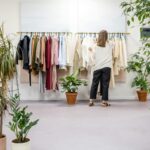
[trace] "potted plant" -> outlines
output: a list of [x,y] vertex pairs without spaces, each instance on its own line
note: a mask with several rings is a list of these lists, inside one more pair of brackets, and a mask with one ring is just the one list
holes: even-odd
[[33,126],[35,126],[38,122],[40,120],[31,121],[32,112],[27,112],[27,106],[23,107],[19,106],[18,99],[17,95],[15,98],[14,96],[12,100],[13,104],[11,107],[11,112],[10,114],[12,117],[11,121],[9,123],[8,127],[9,127],[11,131],[13,131],[16,137],[17,138],[12,141],[12,150],[30,150],[30,139],[27,137],[29,132]]
[[128,64],[127,71],[130,72],[132,71],[133,72],[136,74],[135,78],[134,78],[132,83],[132,87],[137,87],[139,90],[137,92],[139,100],[140,101],[146,101],[147,99],[147,93],[149,93],[150,91],[150,44],[146,42],[139,50],[138,52],[137,52],[133,55],[131,57],[128,62]]
[[60,83],[62,87],[64,93],[65,91],[66,93],[67,103],[70,105],[72,105],[76,103],[77,92],[79,87],[79,86],[83,85],[86,86],[87,84],[88,83],[84,80],[78,79],[78,72],[75,73],[70,75],[69,75],[60,79]]
[[0,144],[2,148],[1,150],[6,150],[6,138],[2,131],[3,123],[3,115],[9,103],[9,98],[7,96],[7,84],[9,80],[13,78],[16,70],[15,59],[13,53],[13,46],[12,41],[8,38],[9,37],[4,35],[3,26],[2,24],[0,27]]

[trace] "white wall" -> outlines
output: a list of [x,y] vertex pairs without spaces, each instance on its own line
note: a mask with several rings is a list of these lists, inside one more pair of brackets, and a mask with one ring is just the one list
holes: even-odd
[[19,0],[0,0],[0,25],[3,21],[5,29],[5,30],[7,34],[12,34],[13,32],[13,34],[17,32],[19,29]]
[[102,29],[106,29],[110,32],[124,32],[125,30],[125,19],[124,15],[122,15],[121,9],[118,4],[123,0],[104,0],[106,1],[100,0],[41,0],[24,0],[22,1],[21,2],[21,30],[24,31],[51,31],[55,32],[59,31],[82,32],[97,32]]
[[[18,30],[19,32],[19,18],[20,14],[19,9],[19,1],[17,0],[0,0],[0,22],[3,21],[5,22],[5,26],[7,33],[16,33]],[[31,87],[30,88],[28,84],[22,84],[21,86],[20,84],[21,98],[21,99],[26,100],[50,100],[61,99],[65,99],[65,95],[61,93],[57,92],[56,93],[52,92],[50,93],[48,92],[44,94],[40,94],[39,92],[38,85],[35,84]],[[127,79],[126,83],[123,83],[117,84],[115,89],[111,89],[110,94],[110,98],[113,99],[134,99],[136,98],[135,89],[131,89],[130,86],[132,78],[133,75],[129,74],[127,78]],[[131,29],[127,27],[127,31],[131,33],[128,37],[127,39],[128,53],[130,54],[136,51],[137,50],[139,45],[140,45],[139,40],[139,28],[137,27],[133,29]],[[79,100],[80,99],[88,99],[88,88],[80,88]],[[76,23],[75,26],[72,28],[76,30],[78,25]],[[77,15],[76,13],[72,13],[73,17],[77,17]],[[114,11],[110,6],[109,11],[112,12]],[[103,22],[105,22],[107,18],[103,18]],[[91,14],[87,14],[87,19],[88,17]],[[120,4],[118,1],[118,5]],[[73,18],[72,21],[74,21]],[[33,1],[35,0],[31,0]]]

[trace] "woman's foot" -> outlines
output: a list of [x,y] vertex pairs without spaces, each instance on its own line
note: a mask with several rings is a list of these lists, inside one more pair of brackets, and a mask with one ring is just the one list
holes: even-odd
[[107,101],[102,101],[101,105],[102,107],[106,107],[111,106]]
[[93,100],[90,100],[89,104],[89,108],[90,107],[94,106],[94,104]]

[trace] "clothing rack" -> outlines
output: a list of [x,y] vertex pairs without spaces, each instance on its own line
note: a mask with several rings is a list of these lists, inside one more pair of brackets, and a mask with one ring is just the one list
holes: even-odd
[[[47,34],[72,34],[72,32],[26,32],[22,31],[24,32],[16,32],[19,34],[25,34],[23,33],[28,34],[40,34],[38,33]],[[125,32],[110,32],[107,34],[121,34],[128,35],[131,33]],[[100,34],[97,32],[76,32],[78,33],[74,33],[77,34]]]
[[[107,34],[120,34],[129,35],[131,33],[125,32],[110,32]],[[78,32],[75,34],[100,34],[97,32]]]
[[73,34],[70,32],[30,32],[26,31],[28,32],[22,31],[24,32],[16,32],[19,34],[41,34],[39,33],[46,34]]

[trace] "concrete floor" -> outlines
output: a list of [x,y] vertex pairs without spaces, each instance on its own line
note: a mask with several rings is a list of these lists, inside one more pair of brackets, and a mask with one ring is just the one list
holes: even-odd
[[[89,108],[86,102],[80,102],[74,106],[68,106],[65,102],[61,101],[56,102],[44,103],[26,103],[22,105],[29,105],[29,110],[34,113],[34,118],[39,118],[40,120],[39,124],[31,130],[29,137],[32,143],[31,150],[150,150],[150,102],[145,103],[141,103],[137,101],[111,101],[112,107],[106,108],[100,107],[98,102],[93,108]],[[7,150],[10,150],[10,143],[14,136],[12,132],[11,132],[5,126],[5,133],[7,134],[8,142]]]

